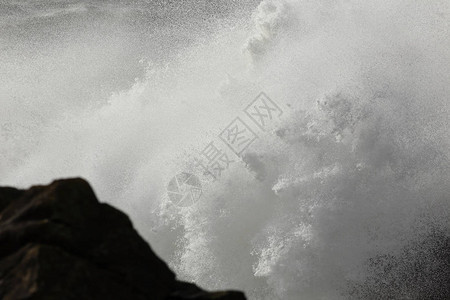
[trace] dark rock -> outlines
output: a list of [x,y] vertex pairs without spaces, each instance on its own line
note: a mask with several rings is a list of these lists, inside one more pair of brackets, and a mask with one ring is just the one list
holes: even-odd
[[174,290],[166,300],[179,300],[190,299],[207,300],[211,299],[230,300],[235,300],[246,299],[243,293],[236,291],[207,292],[202,290],[194,284],[183,282],[176,282],[175,287],[174,285]]
[[26,191],[12,188],[0,188],[0,299],[173,299],[208,299],[235,300],[246,299],[242,292],[206,292],[193,284],[176,281],[175,275],[162,260],[157,257],[146,242],[140,237],[125,214],[105,203],[99,203],[89,184],[81,179],[58,180],[47,186],[35,186]]

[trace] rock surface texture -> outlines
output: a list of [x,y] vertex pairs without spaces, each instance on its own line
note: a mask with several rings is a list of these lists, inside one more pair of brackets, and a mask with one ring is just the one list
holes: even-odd
[[27,190],[20,190],[13,188],[0,188],[0,299],[8,300],[17,299],[81,299],[85,300],[92,299],[164,299],[168,300],[197,299],[238,300],[245,299],[244,294],[236,291],[208,292],[202,290],[193,284],[177,281],[174,274],[163,261],[156,256],[149,246],[138,234],[125,214],[109,205],[98,201],[93,191],[87,182],[81,179],[57,180],[48,186],[35,186]]

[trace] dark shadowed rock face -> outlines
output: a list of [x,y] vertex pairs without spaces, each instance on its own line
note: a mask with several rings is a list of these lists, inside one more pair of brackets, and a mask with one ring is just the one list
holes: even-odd
[[99,203],[88,183],[81,179],[57,180],[48,186],[36,186],[26,190],[19,190],[12,188],[0,188],[0,299],[128,299],[165,299],[169,300],[196,299],[240,300],[245,298],[242,292],[205,292],[193,284],[176,281],[174,273],[156,256],[148,245],[133,228],[129,219],[125,214],[105,203]]

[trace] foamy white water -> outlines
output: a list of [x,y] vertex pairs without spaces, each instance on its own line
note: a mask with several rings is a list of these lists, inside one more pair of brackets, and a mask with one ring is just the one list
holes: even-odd
[[[413,287],[392,288],[408,269],[408,263],[386,275],[369,263],[378,257],[401,257],[402,250],[434,234],[449,237],[450,187],[449,135],[450,55],[450,6],[448,1],[295,1],[195,2],[145,1],[129,4],[113,1],[73,1],[66,3],[43,1],[3,1],[0,5],[0,104],[0,185],[26,186],[62,177],[81,176],[90,181],[100,199],[125,210],[154,249],[183,278],[210,289],[242,288],[250,299],[416,299],[421,292]],[[282,107],[284,114],[267,132],[258,132],[259,138],[244,152],[243,161],[232,165],[216,182],[205,184],[202,198],[193,206],[182,209],[172,206],[166,195],[166,185],[174,175],[187,169],[191,161],[262,90]]]

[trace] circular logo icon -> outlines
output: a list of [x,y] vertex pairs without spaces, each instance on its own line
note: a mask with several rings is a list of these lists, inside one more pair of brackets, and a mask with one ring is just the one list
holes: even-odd
[[198,201],[202,193],[201,185],[200,181],[198,177],[192,174],[183,172],[179,174],[172,178],[168,185],[167,189],[168,195],[172,203],[177,206],[184,207],[188,207],[192,205]]

